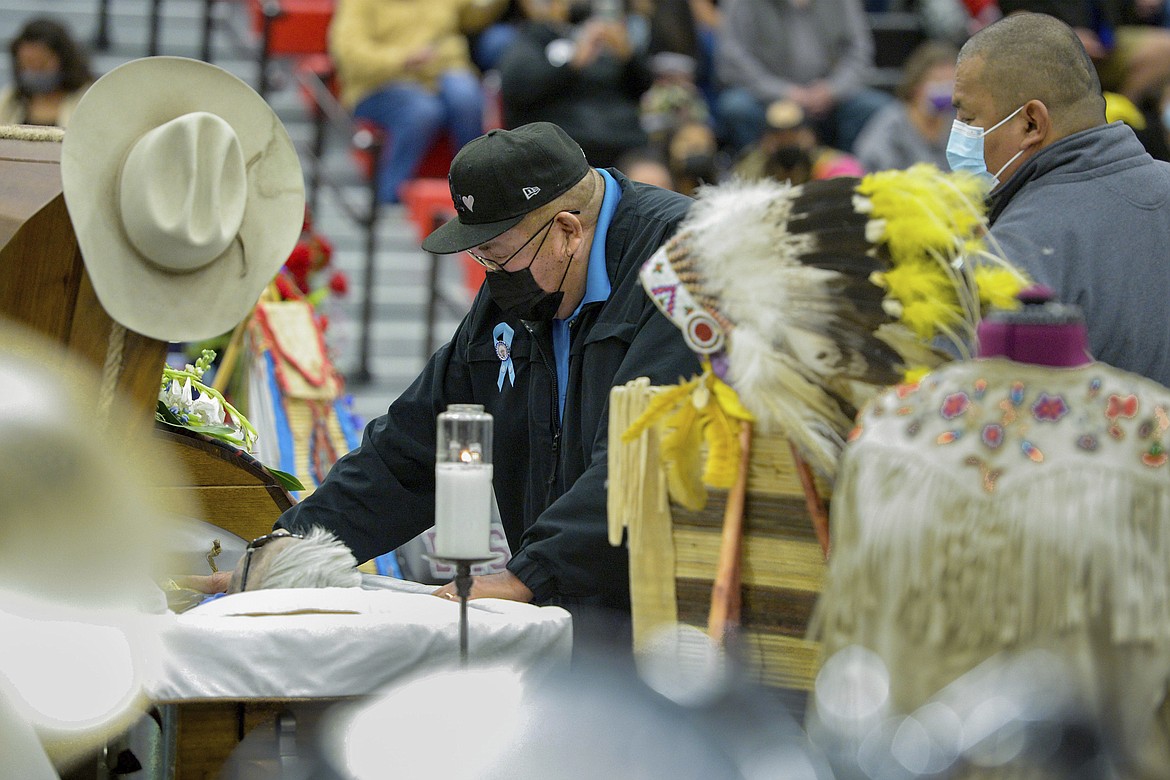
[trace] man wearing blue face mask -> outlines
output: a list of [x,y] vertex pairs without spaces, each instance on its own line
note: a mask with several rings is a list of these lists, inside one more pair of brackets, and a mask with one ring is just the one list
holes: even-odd
[[1170,164],[1152,159],[1127,124],[1106,122],[1104,101],[1096,72],[1075,32],[1062,22],[1044,14],[1025,13],[1009,16],[977,33],[963,46],[957,62],[954,101],[957,114],[946,153],[953,169],[970,171],[985,179],[990,187],[991,235],[1006,257],[1030,273],[1035,280],[1052,288],[1060,300],[1080,305],[1085,312],[1093,358],[1170,385],[1170,329],[1165,323],[1166,298],[1170,288],[1167,254],[1170,250]]

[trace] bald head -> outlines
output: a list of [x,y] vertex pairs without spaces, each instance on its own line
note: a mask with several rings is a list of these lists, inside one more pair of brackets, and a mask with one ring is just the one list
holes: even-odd
[[1004,115],[1029,100],[1039,100],[1047,106],[1055,131],[1062,136],[1105,123],[1104,102],[1098,77],[1092,62],[1072,28],[1051,16],[1034,13],[1021,13],[1011,15],[985,28],[970,38],[959,53],[958,66],[976,75],[980,85],[987,90],[999,112]]

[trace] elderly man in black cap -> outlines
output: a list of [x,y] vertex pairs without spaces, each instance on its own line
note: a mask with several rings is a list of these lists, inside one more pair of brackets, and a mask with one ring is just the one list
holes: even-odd
[[602,607],[629,612],[627,553],[607,542],[606,501],[608,397],[611,387],[645,375],[655,383],[673,383],[700,370],[677,329],[659,313],[638,284],[639,267],[669,237],[688,209],[689,198],[628,180],[614,169],[592,169],[579,147],[556,124],[534,123],[511,130],[494,130],[466,145],[454,159],[448,176],[457,217],[429,235],[422,246],[440,254],[467,250],[488,269],[487,280],[449,343],[438,350],[413,385],[366,429],[362,446],[339,461],[316,492],[284,514],[277,525],[300,531],[317,524],[335,532],[362,561],[393,549],[431,526],[434,517],[436,415],[452,403],[481,403],[494,418],[494,486],[502,521],[513,555],[505,571],[475,578],[471,597],[494,597],[571,607]]

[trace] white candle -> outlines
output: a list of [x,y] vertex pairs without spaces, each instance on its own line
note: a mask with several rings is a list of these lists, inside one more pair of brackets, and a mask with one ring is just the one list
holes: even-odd
[[490,555],[490,523],[493,468],[491,464],[436,463],[435,524],[435,555],[445,558],[482,558]]

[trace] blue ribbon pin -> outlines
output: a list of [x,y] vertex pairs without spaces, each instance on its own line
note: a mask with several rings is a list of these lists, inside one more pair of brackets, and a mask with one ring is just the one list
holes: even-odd
[[501,360],[501,364],[497,384],[498,388],[501,392],[506,374],[510,385],[514,387],[515,377],[515,371],[511,354],[511,346],[515,330],[505,323],[501,322],[495,326],[493,333],[496,355]]

